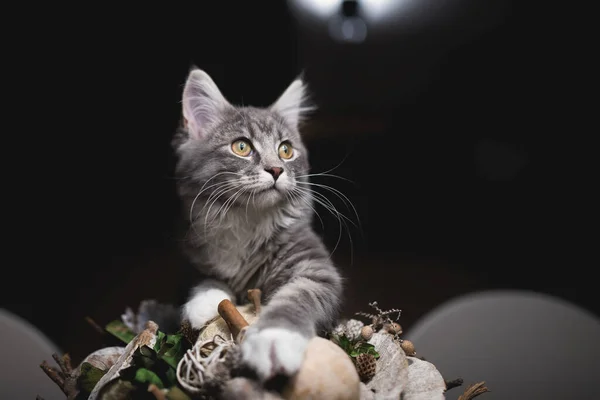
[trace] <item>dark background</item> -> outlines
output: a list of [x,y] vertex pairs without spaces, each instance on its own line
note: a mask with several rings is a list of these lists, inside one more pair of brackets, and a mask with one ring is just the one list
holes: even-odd
[[[180,272],[184,264],[178,252],[175,224],[180,211],[172,177],[174,161],[169,142],[179,121],[181,88],[192,64],[206,70],[232,103],[267,107],[302,70],[319,109],[304,128],[314,172],[331,171],[354,182],[322,177],[313,181],[333,186],[353,200],[363,229],[349,228],[352,245],[345,230],[335,256],[348,280],[346,314],[365,309],[375,299],[385,308],[400,307],[405,328],[441,302],[461,294],[491,288],[522,288],[557,295],[598,313],[587,276],[590,262],[582,262],[571,242],[577,232],[565,226],[573,217],[568,186],[547,148],[550,132],[559,131],[560,146],[569,146],[568,133],[561,128],[567,96],[562,98],[560,72],[568,47],[550,27],[549,18],[522,2],[454,0],[383,28],[373,26],[363,44],[334,43],[324,26],[307,24],[283,2],[259,2],[155,8],[37,9],[21,28],[26,44],[12,42],[7,65],[15,69],[4,77],[6,85],[17,87],[15,95],[5,95],[15,106],[8,116],[15,126],[6,136],[15,144],[5,145],[5,230],[9,238],[3,276],[2,305],[33,322],[62,348],[79,358],[98,348],[99,337],[83,318],[88,315],[102,325],[145,298],[179,303],[185,295],[180,289],[194,282]],[[339,235],[337,221],[318,208],[325,222],[324,238],[332,249]],[[354,222],[357,218],[329,193],[323,192]]]

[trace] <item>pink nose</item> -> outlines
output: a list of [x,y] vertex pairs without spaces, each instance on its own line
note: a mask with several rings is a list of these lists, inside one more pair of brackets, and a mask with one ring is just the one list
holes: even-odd
[[271,167],[269,168],[265,168],[266,171],[272,175],[275,181],[276,181],[283,171],[283,168],[279,167]]

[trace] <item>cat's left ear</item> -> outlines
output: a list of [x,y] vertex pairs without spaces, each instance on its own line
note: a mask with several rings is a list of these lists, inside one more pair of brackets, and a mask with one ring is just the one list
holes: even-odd
[[184,88],[182,100],[183,113],[190,136],[195,139],[203,138],[210,127],[217,123],[220,119],[224,110],[231,106],[222,94],[217,86],[210,76],[202,70],[195,68],[190,72]]
[[271,107],[271,109],[281,115],[291,127],[298,128],[299,123],[301,122],[308,112],[312,111],[315,108],[308,104],[308,96],[307,87],[302,77],[298,77],[292,82],[284,92]]

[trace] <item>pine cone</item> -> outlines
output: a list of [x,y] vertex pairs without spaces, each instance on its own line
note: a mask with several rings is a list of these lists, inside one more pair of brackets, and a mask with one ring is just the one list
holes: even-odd
[[361,335],[361,331],[364,325],[364,323],[358,320],[354,319],[350,319],[346,324],[346,335],[349,339],[353,341],[358,339]]
[[356,357],[356,365],[357,371],[361,380],[366,381],[370,380],[375,374],[376,370],[376,359],[372,354],[362,353]]

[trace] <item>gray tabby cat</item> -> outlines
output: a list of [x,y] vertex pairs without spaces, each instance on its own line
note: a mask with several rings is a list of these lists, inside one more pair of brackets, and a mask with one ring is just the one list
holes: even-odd
[[307,109],[304,105],[306,90],[302,80],[296,78],[272,106],[267,108],[237,107],[227,101],[211,78],[203,70],[195,69],[189,75],[183,92],[182,105],[185,125],[177,133],[174,142],[178,158],[177,171],[178,191],[190,222],[186,251],[192,263],[209,278],[193,289],[189,299],[182,309],[184,319],[188,319],[194,328],[200,328],[216,315],[217,304],[225,298],[235,301],[245,298],[248,289],[256,287],[262,289],[265,303],[259,322],[251,326],[242,345],[243,360],[264,381],[278,374],[293,375],[300,367],[308,340],[321,330],[330,328],[337,318],[342,288],[342,278],[330,260],[329,252],[312,228],[312,201],[308,184],[308,156],[297,127]]

